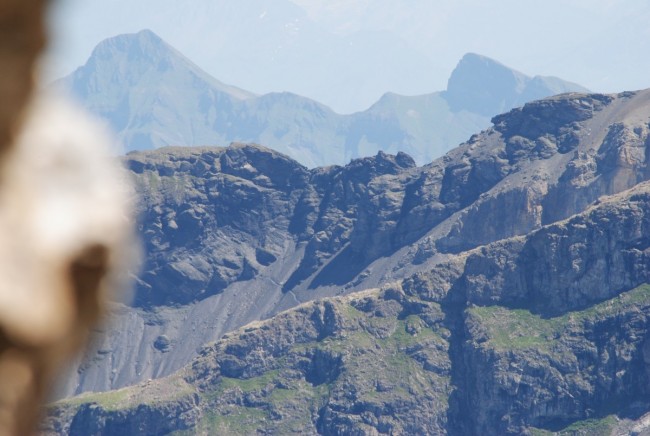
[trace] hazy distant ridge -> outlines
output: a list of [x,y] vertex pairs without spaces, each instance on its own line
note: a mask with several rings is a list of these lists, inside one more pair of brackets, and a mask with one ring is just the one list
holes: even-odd
[[318,102],[290,93],[272,93],[260,96],[223,83],[213,78],[152,32],[145,30],[138,33],[117,36],[99,43],[86,64],[61,81],[90,110],[109,122],[126,151],[152,149],[167,145],[226,145],[234,141],[257,142],[287,154],[309,167],[347,163],[350,159],[374,154],[380,150],[393,153],[405,151],[421,164],[441,155],[476,132],[490,126],[490,117],[531,100],[566,91],[585,91],[580,86],[554,78],[529,77],[488,58],[472,54],[463,57],[449,80],[448,90],[419,96],[404,96],[388,93],[367,110],[349,115],[340,115]]

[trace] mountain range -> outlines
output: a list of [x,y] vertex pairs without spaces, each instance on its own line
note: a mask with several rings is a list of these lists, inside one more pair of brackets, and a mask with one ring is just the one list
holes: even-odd
[[[142,0],[136,5],[124,0],[114,0],[109,4],[97,4],[74,8],[63,5],[59,22],[65,22],[59,32],[68,35],[69,40],[57,57],[67,59],[71,48],[84,46],[87,54],[97,42],[117,33],[131,33],[144,28],[152,29],[186,54],[212,75],[260,93],[288,90],[321,101],[347,114],[367,107],[389,88],[405,93],[417,93],[422,84],[441,82],[431,77],[433,71],[439,77],[440,65],[434,58],[416,49],[397,35],[380,29],[355,32],[351,35],[341,35],[311,19],[302,7],[289,0],[252,0],[235,4],[227,0],[194,0],[191,8],[172,0]],[[84,58],[76,58],[66,71],[71,71]],[[75,30],[85,39],[72,36]]]
[[123,388],[105,393],[87,393],[52,405],[42,430],[54,434],[280,433],[329,434],[635,434],[649,430],[650,244],[650,90],[612,94],[571,93],[535,101],[492,118],[493,125],[424,167],[405,153],[375,155],[332,166],[309,169],[282,153],[253,144],[234,144],[228,147],[170,147],[128,154],[123,159],[133,179],[139,214],[138,227],[147,254],[132,306],[115,305],[114,325],[107,326],[61,388],[61,395]]
[[93,113],[106,120],[115,132],[124,151],[152,149],[168,145],[226,145],[232,142],[252,142],[263,144],[286,154],[309,167],[348,163],[352,159],[374,154],[380,150],[390,153],[407,152],[420,164],[427,163],[463,141],[473,133],[490,126],[490,117],[535,99],[570,91],[587,91],[580,86],[551,77],[529,77],[488,58],[474,54],[465,54],[452,74],[446,91],[417,96],[405,96],[387,93],[367,110],[348,115],[340,115],[318,102],[290,93],[271,93],[260,96],[222,83],[211,77],[152,32],[147,30],[135,34],[121,35],[104,41],[96,47],[86,64],[58,83]]
[[596,3],[552,0],[542,3],[523,3],[517,0],[502,0],[498,6],[477,0],[354,0],[251,0],[233,3],[229,0],[194,0],[190,6],[173,0],[112,0],[79,4],[64,0],[53,5],[50,30],[56,38],[50,42],[56,66],[48,76],[50,81],[68,74],[82,64],[97,43],[116,34],[133,33],[145,28],[151,29],[213,76],[259,94],[280,91],[289,91],[318,101],[340,113],[348,114],[366,109],[388,91],[404,95],[419,95],[444,88],[455,63],[468,51],[484,54],[526,72],[563,77],[600,92],[646,88],[647,79],[643,72],[650,69],[650,60],[637,54],[646,52],[649,32],[650,7],[644,1],[619,2],[600,0]]

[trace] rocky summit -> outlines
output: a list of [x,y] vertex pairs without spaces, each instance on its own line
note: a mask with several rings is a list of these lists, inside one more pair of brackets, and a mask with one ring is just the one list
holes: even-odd
[[341,166],[307,169],[284,155],[256,145],[235,144],[227,148],[171,148],[128,154],[124,160],[132,175],[140,211],[139,228],[148,257],[137,283],[134,306],[116,306],[114,326],[108,326],[62,388],[62,395],[91,391],[51,405],[42,431],[51,434],[249,434],[253,433],[356,434],[642,434],[650,430],[650,330],[650,171],[650,90],[612,95],[573,93],[539,100],[493,118],[493,126],[427,166],[417,167],[408,155],[382,153]]

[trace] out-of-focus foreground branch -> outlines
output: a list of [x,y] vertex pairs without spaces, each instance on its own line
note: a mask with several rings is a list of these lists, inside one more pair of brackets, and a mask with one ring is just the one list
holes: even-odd
[[58,368],[85,343],[90,329],[101,318],[107,295],[116,286],[121,264],[128,258],[129,222],[127,215],[127,196],[120,169],[109,157],[107,134],[80,110],[52,98],[34,97],[33,92],[34,65],[45,42],[43,18],[47,0],[0,0],[0,167],[0,434],[24,435],[33,432],[38,421],[40,408]]

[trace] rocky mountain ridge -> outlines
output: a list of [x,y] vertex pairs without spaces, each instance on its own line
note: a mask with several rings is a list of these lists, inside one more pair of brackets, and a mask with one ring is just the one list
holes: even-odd
[[[135,307],[117,307],[115,321],[119,328],[109,326],[61,390],[62,395],[115,388],[166,375],[186,365],[204,344],[248,323],[271,316],[303,302],[406,281],[402,289],[418,288],[417,297],[455,308],[445,310],[449,330],[457,334],[447,358],[462,350],[463,311],[467,302],[481,306],[498,304],[510,308],[527,308],[531,313],[547,317],[585,308],[644,283],[647,263],[643,225],[627,233],[620,229],[605,237],[599,232],[610,220],[636,222],[639,211],[624,219],[625,214],[589,218],[591,231],[582,231],[577,224],[569,233],[537,229],[561,229],[561,221],[586,210],[603,196],[627,190],[648,178],[647,159],[650,91],[612,95],[573,94],[538,101],[494,118],[495,127],[472,137],[469,141],[426,167],[416,167],[408,155],[383,155],[353,161],[346,167],[335,166],[310,170],[276,152],[253,145],[234,145],[228,148],[172,148],[127,155],[125,162],[132,172],[140,200],[140,232],[145,242],[148,262],[138,281]],[[538,257],[557,260],[558,275],[549,276]],[[620,253],[603,260],[602,252]],[[569,237],[574,233],[584,239],[576,242]],[[546,252],[553,243],[559,251]]]
[[[647,236],[650,229],[650,182],[644,182],[615,196],[605,198],[584,212],[526,235],[499,241],[449,258],[446,263],[378,289],[307,303],[262,322],[255,323],[228,334],[214,344],[206,346],[192,363],[170,377],[103,394],[88,394],[58,403],[51,411],[45,429],[52,434],[119,434],[133,431],[162,434],[178,431],[194,434],[270,432],[312,434],[552,434],[615,434],[648,431],[650,404],[644,402],[649,390],[647,345],[650,335],[650,247]],[[569,294],[556,304],[523,306],[520,299],[510,297],[508,289],[519,289],[521,276],[537,279],[532,296],[555,290]],[[540,259],[564,258],[567,252],[573,254],[550,269],[538,266]],[[593,240],[595,256],[578,252]],[[525,251],[528,246],[547,251],[542,254]],[[599,239],[611,245],[602,252]],[[594,233],[595,239],[583,235],[586,230]],[[516,254],[520,260],[503,259]]]
[[347,163],[352,159],[375,154],[380,150],[390,153],[407,152],[420,164],[428,163],[478,131],[490,126],[489,117],[531,100],[569,91],[587,91],[580,86],[554,78],[529,77],[482,56],[466,54],[452,73],[447,91],[417,96],[386,94],[367,110],[347,115],[340,115],[318,102],[288,92],[277,92],[258,96],[215,80],[152,32],[145,30],[136,34],[120,35],[102,42],[95,49],[86,64],[58,83],[85,107],[109,123],[126,151],[152,149],[168,145],[226,145],[233,141],[260,143],[286,154],[310,167]]

